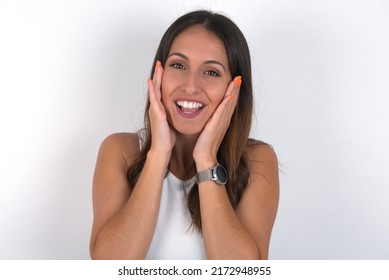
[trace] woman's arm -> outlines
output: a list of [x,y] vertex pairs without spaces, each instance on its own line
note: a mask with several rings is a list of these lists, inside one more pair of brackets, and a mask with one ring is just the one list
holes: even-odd
[[97,160],[93,183],[93,199],[94,219],[90,247],[90,254],[93,259],[143,259],[147,254],[154,232],[158,215],[163,179],[166,173],[168,163],[170,156],[156,155],[149,153],[144,167],[141,173],[135,188],[131,194],[128,184],[127,173],[129,164],[128,159],[139,151],[138,137],[134,134],[115,134],[110,136],[102,143]]
[[[268,249],[271,231],[276,215],[278,204],[278,168],[276,155],[268,145],[249,145],[247,153],[250,166],[250,180],[246,190],[235,212],[229,200],[225,186],[218,185],[212,181],[199,183],[200,207],[204,242],[207,255],[209,259],[255,259],[268,257]],[[242,78],[238,76],[229,84],[224,98],[203,130],[196,143],[193,155],[198,172],[208,169],[217,163],[217,153],[225,133],[230,125],[230,121],[238,100]]]
[[[199,183],[199,189],[203,236],[207,255],[209,259],[267,259],[271,233],[277,212],[279,196],[278,165],[276,156],[273,150],[267,145],[254,145],[249,148],[250,178],[249,184],[240,202],[235,211],[230,204],[225,187],[218,185],[212,181]],[[210,168],[205,166],[198,166],[202,170]]]
[[101,146],[97,161],[93,185],[94,220],[90,248],[91,258],[100,259],[141,259],[145,258],[152,240],[156,225],[159,211],[163,180],[166,174],[171,154],[175,141],[175,132],[168,124],[164,107],[161,101],[161,85],[163,69],[159,60],[156,65],[153,80],[148,79],[149,97],[150,105],[148,113],[150,120],[152,139],[151,147],[148,152],[146,161],[134,189],[130,195],[127,179],[127,168],[132,164],[131,159],[139,150],[139,141],[136,135],[128,136],[121,134],[114,135],[106,139]]

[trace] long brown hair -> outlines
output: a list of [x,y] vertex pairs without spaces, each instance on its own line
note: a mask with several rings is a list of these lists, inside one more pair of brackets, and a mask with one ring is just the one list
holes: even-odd
[[[249,181],[249,167],[247,161],[245,152],[248,144],[248,139],[251,127],[253,105],[252,84],[250,52],[245,38],[241,31],[230,19],[223,15],[203,10],[199,10],[184,15],[177,19],[167,30],[162,38],[156,53],[153,65],[159,60],[164,66],[167,59],[172,42],[181,32],[194,25],[201,25],[220,39],[223,43],[227,53],[232,78],[239,75],[243,77],[243,79],[236,109],[232,117],[230,125],[219,148],[217,156],[219,163],[226,167],[229,176],[226,188],[231,205],[235,208],[238,204]],[[150,103],[147,102],[144,118],[145,125],[142,149],[132,165],[129,169],[127,174],[131,190],[135,187],[136,183],[145,163],[147,154],[151,146],[151,138],[152,138],[148,113]],[[197,183],[195,184],[188,194],[188,208],[192,218],[193,225],[201,231],[201,226],[200,203]],[[152,68],[150,78],[154,73],[154,66]]]

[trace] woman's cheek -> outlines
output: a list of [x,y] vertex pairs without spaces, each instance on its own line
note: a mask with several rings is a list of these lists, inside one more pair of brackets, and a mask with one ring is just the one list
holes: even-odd
[[212,95],[212,98],[219,103],[222,101],[226,93],[227,87],[228,89],[228,83],[227,86],[223,83],[224,84],[218,83],[212,83],[214,84],[209,84],[207,88],[209,89],[207,90],[210,95]]
[[169,71],[165,70],[164,74],[162,78],[162,82],[161,87],[162,92],[167,94],[169,95],[177,85],[176,84],[178,80],[179,82],[179,77],[176,77],[176,75],[171,75],[173,74]]
[[172,84],[169,79],[168,75],[165,74],[165,72],[162,78],[161,85],[161,90],[162,98],[163,100],[165,96],[166,96],[169,91],[169,87],[171,87],[171,83]]

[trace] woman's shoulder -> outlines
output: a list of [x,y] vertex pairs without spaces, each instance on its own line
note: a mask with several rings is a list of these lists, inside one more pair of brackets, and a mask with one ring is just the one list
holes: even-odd
[[138,133],[119,132],[118,133],[114,133],[109,135],[104,139],[102,144],[109,145],[120,146],[124,145],[124,146],[128,145],[133,144],[136,142],[139,143]]
[[114,133],[108,136],[102,141],[99,152],[108,156],[117,158],[122,157],[128,164],[131,157],[138,153],[140,149],[139,142],[139,138],[137,133],[132,133],[122,132],[120,133]]
[[264,163],[268,165],[274,166],[278,166],[278,161],[276,153],[272,145],[269,144],[260,140],[250,138],[248,141],[246,151],[247,158],[252,164],[253,162],[260,163]]

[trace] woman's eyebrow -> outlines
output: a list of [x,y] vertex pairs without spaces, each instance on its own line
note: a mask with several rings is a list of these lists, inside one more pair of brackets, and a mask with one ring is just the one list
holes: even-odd
[[188,61],[189,61],[189,58],[185,55],[181,53],[175,52],[176,53],[172,53],[168,55],[168,58],[175,55],[176,56],[178,56]]
[[[224,65],[220,62],[216,60],[208,60],[203,63],[205,64],[215,64],[219,65],[224,69],[222,70],[226,71],[226,69]],[[172,53],[168,55],[168,58],[172,56],[178,56],[185,60],[189,61],[189,58],[185,55],[181,53],[175,52],[176,53]]]
[[224,69],[222,70],[226,71],[225,67],[221,62],[214,60],[209,60],[204,63],[205,64],[215,64],[219,65]]

